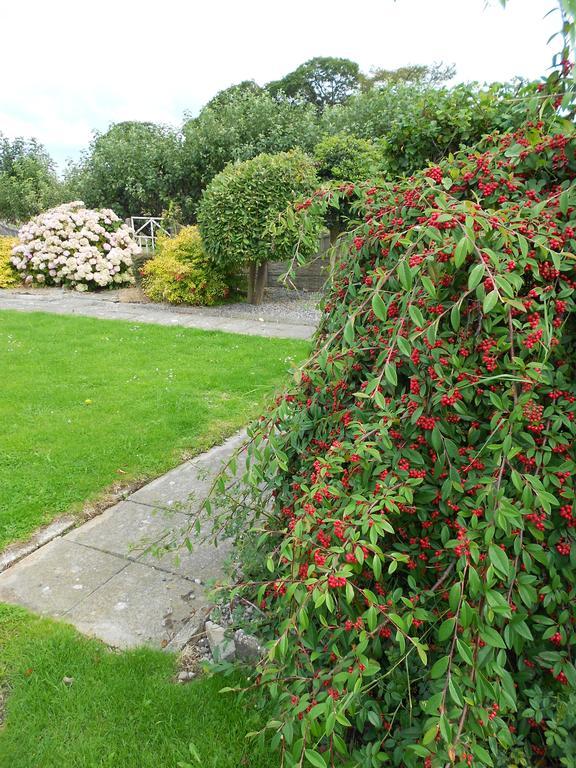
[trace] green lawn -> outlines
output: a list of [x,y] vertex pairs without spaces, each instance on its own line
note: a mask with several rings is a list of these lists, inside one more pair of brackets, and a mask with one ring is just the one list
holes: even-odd
[[[82,637],[70,626],[32,616],[21,609],[0,605],[0,687],[7,695],[4,726],[0,728],[0,765],[12,768],[175,768],[180,761],[204,768],[273,768],[279,763],[245,738],[247,732],[261,728],[265,719],[249,700],[239,701],[231,694],[218,694],[220,688],[233,684],[228,677],[201,678],[185,685],[174,685],[175,659],[173,655],[147,649],[118,653],[108,651],[100,642]],[[197,747],[201,763],[191,760],[188,746],[191,741]],[[64,676],[75,681],[68,686],[63,681]]]
[[94,498],[115,483],[156,476],[174,466],[184,456],[201,451],[240,428],[260,411],[266,399],[284,380],[293,360],[301,360],[309,349],[306,342],[256,337],[86,318],[0,311],[0,549],[11,541],[27,536],[39,525]]

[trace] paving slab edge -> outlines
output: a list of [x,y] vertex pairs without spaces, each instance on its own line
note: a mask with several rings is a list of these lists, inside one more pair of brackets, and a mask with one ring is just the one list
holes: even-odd
[[[88,519],[83,519],[68,515],[62,517],[36,530],[28,541],[8,546],[5,550],[0,551],[0,574],[21,560],[70,530],[87,522],[95,517],[99,516],[118,503],[120,499],[116,498],[108,505],[98,509],[97,513]],[[155,484],[166,475],[187,464],[194,463],[206,455],[215,452],[228,443],[233,441],[240,446],[247,435],[246,428],[242,428],[215,445],[177,465],[170,470],[137,486],[127,496],[122,496],[121,500],[130,501],[132,495],[148,485]]]
[[11,545],[7,549],[0,553],[0,574],[18,562],[58,537],[72,529],[79,522],[75,517],[67,516],[52,522],[36,531],[28,541],[22,544]]

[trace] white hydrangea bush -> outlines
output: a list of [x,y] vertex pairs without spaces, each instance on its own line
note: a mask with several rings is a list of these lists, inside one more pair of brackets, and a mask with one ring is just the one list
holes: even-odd
[[22,227],[19,232],[19,244],[13,248],[11,261],[26,283],[72,287],[79,291],[134,284],[133,257],[140,251],[131,229],[119,219],[113,211],[108,209],[95,210],[87,209],[81,200],[58,206],[39,215]]

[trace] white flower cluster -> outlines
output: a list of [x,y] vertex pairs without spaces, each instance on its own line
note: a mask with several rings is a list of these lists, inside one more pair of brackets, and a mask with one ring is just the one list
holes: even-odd
[[77,201],[61,205],[37,216],[19,230],[19,244],[13,248],[11,261],[28,283],[38,283],[48,285],[65,285],[73,287],[80,291],[133,283],[133,256],[139,252],[139,248],[132,236],[132,230],[121,221],[111,209],[91,210],[86,208],[83,202]]

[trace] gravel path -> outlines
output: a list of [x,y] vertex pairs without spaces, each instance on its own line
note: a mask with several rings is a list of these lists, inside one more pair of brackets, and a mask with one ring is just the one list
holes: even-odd
[[41,311],[59,314],[70,314],[110,319],[123,319],[138,322],[189,327],[271,337],[308,339],[313,335],[320,313],[315,308],[320,295],[277,288],[267,290],[264,302],[258,306],[241,303],[229,304],[216,307],[186,307],[146,302],[138,288],[88,293],[82,293],[57,288],[35,289],[20,289],[0,290],[0,309],[11,309],[19,311]]

